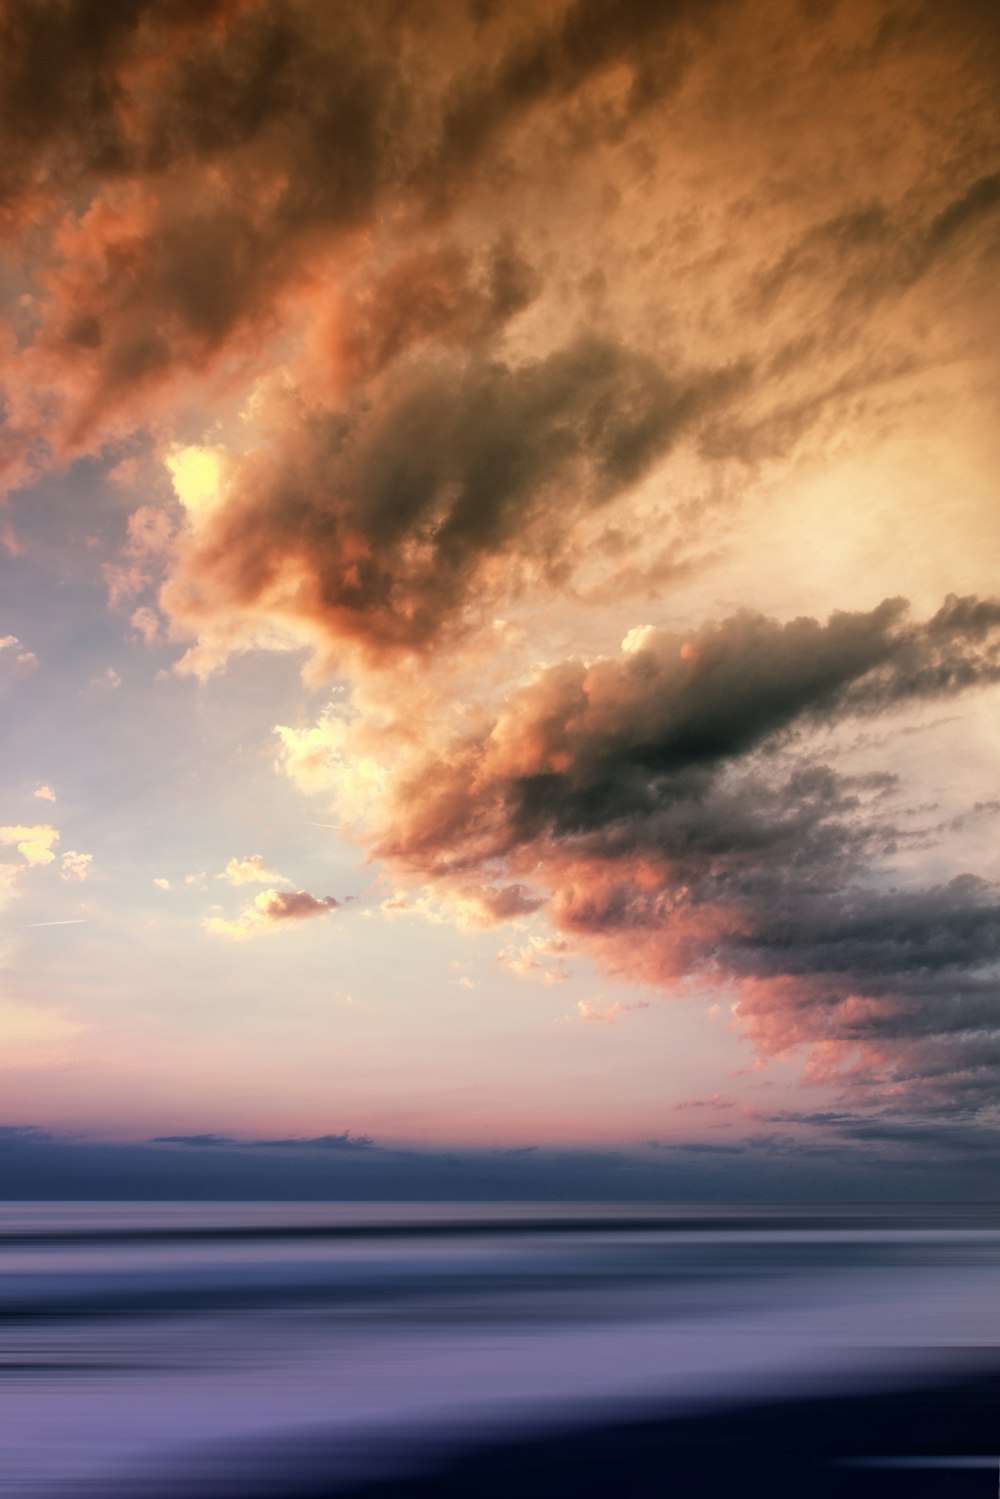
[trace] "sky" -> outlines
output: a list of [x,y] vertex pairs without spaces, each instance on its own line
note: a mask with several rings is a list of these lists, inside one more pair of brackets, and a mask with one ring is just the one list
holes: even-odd
[[640,1151],[651,1161],[834,1164],[844,1182],[887,1161],[940,1173],[995,1151],[1000,1063],[1000,505],[1000,111],[1000,16],[986,0],[420,0],[0,0],[0,714],[0,1125],[19,1152],[52,1140],[147,1146],[162,1157],[322,1140],[349,1151]]

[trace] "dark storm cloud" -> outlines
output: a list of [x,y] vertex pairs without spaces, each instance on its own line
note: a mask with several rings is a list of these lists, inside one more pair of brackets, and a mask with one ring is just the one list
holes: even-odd
[[[826,900],[811,907],[805,893],[797,910],[775,913],[764,941],[759,933],[752,941],[753,957],[765,966],[779,962],[784,973],[830,973],[862,971],[875,983],[880,974],[912,973],[916,989],[996,962],[1000,957],[1000,911],[991,885],[970,874],[926,890],[846,895],[835,912]],[[956,1007],[963,996],[956,994]]]
[[[481,67],[453,87],[444,112],[440,151],[434,163],[434,172],[463,173],[496,137],[544,101],[569,98],[594,75],[626,65],[631,75],[625,113],[627,118],[675,89],[689,60],[692,35],[713,11],[725,9],[725,0],[599,0],[575,0],[556,21],[515,45],[493,70]],[[622,128],[617,120],[609,128]]]
[[[895,1086],[910,1097],[929,1087],[928,1067],[941,1069],[937,1092],[975,1065],[964,1052],[971,1039],[1000,1036],[1000,895],[988,881],[966,874],[928,888],[890,889],[878,865],[927,829],[905,832],[890,815],[896,779],[887,773],[850,777],[794,757],[795,736],[809,727],[933,700],[1000,681],[1000,606],[996,601],[951,598],[927,621],[911,623],[902,600],[888,600],[872,611],[785,624],[745,613],[685,636],[642,630],[618,658],[547,668],[509,701],[477,739],[434,749],[434,765],[395,788],[378,851],[397,865],[464,891],[472,878],[519,875],[548,896],[546,912],[558,928],[575,936],[615,973],[668,988],[693,975],[736,986],[739,1017],[762,1052],[828,1046],[863,1054],[866,1086]],[[956,1088],[968,1107],[975,1084]]]
[[344,359],[363,377],[375,375],[408,349],[431,343],[444,347],[470,348],[487,347],[510,320],[531,304],[540,291],[542,277],[520,249],[514,234],[508,231],[476,255],[453,243],[430,244],[402,257],[380,276],[365,282],[347,307],[339,340]]
[[646,355],[586,334],[547,357],[517,365],[473,356],[402,365],[382,391],[380,404],[337,413],[321,407],[291,414],[279,448],[250,453],[227,473],[222,501],[193,532],[163,599],[173,616],[191,628],[278,616],[312,634],[322,648],[354,641],[374,656],[426,649],[445,631],[460,631],[462,610],[496,595],[495,561],[505,558],[512,564],[503,585],[512,592],[520,565],[556,584],[572,558],[572,523],[584,511],[605,505],[643,477],[653,462],[737,390],[748,375],[743,369],[670,373]]
[[[709,853],[721,830],[724,846],[772,844],[789,831],[789,820],[805,814],[812,835],[846,789],[832,774],[815,768],[791,779],[779,793],[771,791],[768,824],[757,815],[751,798],[729,800],[724,785],[715,789],[718,772],[799,728],[958,693],[1000,681],[1000,600],[951,599],[926,623],[909,623],[904,599],[888,599],[871,611],[833,614],[825,625],[809,617],[782,623],[748,611],[684,635],[648,629],[626,654],[592,663],[571,661],[547,669],[509,699],[486,735],[450,756],[450,772],[437,778],[439,826],[435,826],[435,785],[423,776],[410,789],[421,801],[418,836],[422,845],[460,854],[463,828],[475,829],[479,851],[483,825],[496,827],[496,854],[536,838],[570,836],[627,826],[624,851],[632,837],[651,846],[674,826],[678,840]],[[424,856],[411,844],[405,816],[380,850],[393,857]],[[710,790],[724,798],[724,832],[715,824]]]
[[[989,223],[1000,210],[1000,173],[992,172],[975,179],[966,190],[914,227],[911,211],[878,203],[858,207],[808,229],[774,264],[759,271],[744,304],[759,314],[770,313],[788,293],[813,287],[820,276],[832,283],[834,300],[845,312],[849,304],[871,304],[883,297],[902,294],[928,273],[964,232]],[[983,246],[992,256],[998,254],[995,234]],[[842,326],[838,333],[842,337],[850,330]]]
[[[947,248],[959,233],[983,220],[991,220],[1000,210],[1000,172],[994,172],[980,177],[959,197],[945,207],[931,223],[924,237],[923,254],[917,259],[925,266]],[[994,237],[991,248],[995,250],[996,242]]]
[[[0,12],[0,125],[7,148],[0,166],[0,211],[10,234],[32,236],[37,270],[25,380],[60,385],[63,414],[50,398],[45,439],[77,447],[130,410],[142,420],[141,395],[187,369],[204,373],[224,350],[248,359],[280,325],[285,292],[331,281],[323,260],[330,248],[396,214],[424,227],[465,191],[510,129],[542,105],[563,109],[587,81],[618,67],[631,70],[633,106],[651,102],[675,85],[686,57],[675,34],[698,23],[705,6],[585,0],[549,15],[515,4],[485,28],[460,6],[341,5],[214,0],[202,5],[144,0],[9,0]],[[369,329],[374,367],[426,332],[429,320],[458,336],[470,320],[498,325],[531,298],[533,274],[509,252],[498,255],[484,305],[463,307],[461,293],[428,294],[406,313],[393,295],[385,326]]]
[[[709,7],[686,0],[585,0],[544,13],[518,3],[506,8],[505,25],[477,25],[471,7],[377,3],[365,7],[236,0],[6,0],[1,19],[4,129],[21,146],[21,156],[4,163],[13,180],[6,192],[51,180],[62,187],[92,176],[164,171],[180,159],[211,160],[258,140],[279,125],[291,129],[284,151],[302,167],[290,201],[298,217],[343,218],[387,181],[398,183],[417,167],[446,176],[467,172],[504,128],[547,100],[568,98],[594,75],[625,65],[634,73],[634,98],[650,100],[675,81],[685,56],[676,33],[695,26]],[[437,90],[436,107],[421,121],[416,162],[399,128],[410,122],[403,83],[413,92]],[[158,55],[161,71],[155,95],[143,89],[140,68]],[[408,58],[414,40],[449,44]]]
[[[517,193],[583,169],[604,145],[633,147],[633,163],[602,164],[612,196],[635,162],[668,159],[676,137],[711,138],[718,122],[701,110],[720,87],[766,141],[758,100],[769,62],[756,51],[753,11],[727,0],[579,0],[559,7],[373,3],[330,6],[315,0],[163,0],[8,0],[0,10],[0,206],[13,243],[19,239],[36,266],[15,316],[20,354],[10,378],[14,413],[4,437],[8,459],[71,454],[157,417],[156,399],[178,398],[191,374],[206,378],[228,356],[227,370],[268,368],[266,346],[306,319],[332,325],[327,378],[373,374],[417,343],[488,341],[537,296],[544,274],[515,248],[498,249],[485,272],[483,244],[463,245],[458,220],[477,196],[510,203],[510,223],[531,219]],[[935,178],[916,203],[843,205],[797,236],[757,277],[743,304],[761,316],[781,290],[797,285],[832,333],[857,340],[858,328],[835,307],[838,283],[903,288],[995,208],[998,178],[970,146],[947,203]],[[818,57],[839,88],[851,88],[856,67],[902,66],[906,123],[940,106],[919,97],[923,53],[937,48],[951,67],[982,47],[982,24],[962,6],[944,23],[930,6],[872,6],[846,7],[851,45],[844,50],[836,15],[789,9],[788,109],[807,130],[809,101],[799,95]],[[813,394],[795,411],[720,428],[712,451],[753,453],[787,446],[820,410]],[[834,92],[834,136],[855,141],[850,95]],[[752,43],[730,79],[727,39],[745,33]],[[677,120],[668,113],[693,72],[699,81]],[[843,399],[858,374],[833,382],[827,401]],[[862,349],[858,369],[871,369],[871,350]],[[971,129],[989,139],[987,120]]]
[[132,153],[118,113],[124,91],[117,71],[139,45],[144,26],[151,28],[157,40],[170,41],[199,21],[206,26],[238,8],[228,0],[70,0],[6,0],[0,15],[0,127],[11,148],[5,153],[0,182],[0,200],[6,207],[19,192],[37,191],[39,185],[73,186],[88,174],[120,173],[131,164]]
[[[22,145],[22,155],[6,161],[6,196],[149,177],[162,179],[182,164],[192,169],[244,151],[243,164],[266,172],[297,161],[302,169],[272,210],[287,226],[297,219],[345,221],[371,202],[392,156],[385,127],[402,125],[406,114],[388,115],[392,96],[403,110],[397,52],[390,44],[375,48],[375,30],[359,7],[259,4],[236,0],[199,4],[122,0],[99,5],[92,0],[8,0],[3,17],[4,123],[8,136]],[[142,76],[157,57],[158,75],[151,89]],[[388,7],[375,5],[379,19],[386,25]]]

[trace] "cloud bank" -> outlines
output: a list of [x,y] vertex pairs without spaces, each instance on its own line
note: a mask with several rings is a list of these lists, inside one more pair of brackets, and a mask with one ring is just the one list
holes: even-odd
[[681,993],[695,984],[731,986],[737,1016],[760,1051],[774,1056],[805,1045],[814,1071],[880,1090],[903,1104],[930,1092],[963,1110],[987,1095],[996,1049],[1000,905],[995,887],[971,873],[925,889],[893,889],[880,868],[914,833],[894,822],[887,804],[898,786],[891,773],[846,776],[811,758],[800,747],[804,735],[845,719],[892,715],[906,705],[931,703],[994,684],[1000,670],[1000,603],[951,597],[930,619],[913,623],[902,600],[888,599],[871,611],[781,622],[746,612],[684,635],[648,628],[631,632],[618,656],[542,668],[475,732],[442,740],[339,716],[313,731],[305,769],[293,734],[285,737],[288,770],[312,789],[325,783],[343,817],[396,873],[427,886],[462,919],[488,924],[542,909],[554,927],[619,976]]

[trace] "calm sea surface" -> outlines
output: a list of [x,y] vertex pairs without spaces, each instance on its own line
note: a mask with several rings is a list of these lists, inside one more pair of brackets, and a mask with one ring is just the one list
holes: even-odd
[[759,1210],[604,1206],[5,1203],[0,1212],[0,1496],[292,1493],[301,1459],[303,1491],[336,1493],[365,1482],[419,1473],[449,1448],[518,1442],[657,1416],[680,1419],[760,1404],[900,1389],[991,1367],[1000,1344],[1000,1212],[988,1208]]

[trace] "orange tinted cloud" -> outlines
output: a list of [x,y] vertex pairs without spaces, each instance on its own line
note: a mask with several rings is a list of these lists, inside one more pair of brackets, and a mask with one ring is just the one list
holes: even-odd
[[242,940],[290,924],[330,914],[340,908],[341,902],[332,897],[316,897],[305,891],[288,892],[269,889],[258,894],[251,905],[233,920],[216,917],[206,918],[203,924],[207,931],[236,940]]
[[[578,0],[543,6],[188,0],[9,0],[0,17],[0,115],[10,147],[0,168],[0,221],[14,294],[4,330],[1,459],[11,486],[81,452],[105,452],[139,428],[174,488],[136,511],[106,582],[145,640],[184,644],[181,669],[207,676],[238,651],[308,647],[314,681],[337,669],[355,678],[351,707],[281,735],[290,774],[335,798],[338,814],[408,885],[401,904],[473,925],[547,917],[616,973],[672,989],[708,980],[733,987],[740,1020],[765,1052],[810,1045],[814,1068],[919,1091],[937,1064],[950,1076],[987,1077],[992,1062],[971,1039],[987,1025],[996,921],[990,887],[949,877],[904,894],[885,890],[884,859],[906,839],[883,805],[892,779],[834,770],[796,750],[816,729],[996,683],[998,605],[971,598],[970,566],[991,580],[995,503],[960,549],[961,497],[916,509],[903,482],[873,543],[865,530],[884,446],[899,443],[903,480],[922,474],[925,434],[969,428],[969,452],[995,431],[1000,135],[994,103],[1000,35],[995,9],[980,3]],[[214,917],[209,929],[242,937],[335,909],[333,899],[268,888],[234,921]],[[939,613],[912,623],[893,573],[929,557]],[[510,971],[561,976],[561,961],[526,937],[507,949]],[[822,527],[808,501],[815,473],[831,478]],[[806,560],[823,585],[815,605],[799,576]],[[747,590],[771,586],[766,608],[742,608]],[[42,863],[52,848],[10,828]],[[683,589],[712,573],[696,609]]]
[[180,627],[205,638],[189,658],[192,669],[215,667],[240,637],[257,642],[270,625],[331,654],[353,643],[376,661],[428,650],[463,633],[530,579],[544,587],[571,564],[573,516],[600,508],[636,484],[654,460],[728,396],[740,372],[667,372],[651,360],[603,339],[583,337],[553,354],[515,366],[471,355],[401,368],[374,393],[361,392],[355,409],[342,411],[276,394],[275,441],[231,462],[217,478],[211,503],[199,502],[161,602]]
[[[338,722],[325,786],[336,796],[343,783],[359,835],[396,870],[430,886],[413,905],[467,923],[472,900],[480,921],[504,921],[542,907],[552,926],[620,978],[681,993],[697,984],[730,987],[738,1021],[764,1055],[805,1047],[849,1062],[859,1048],[879,1051],[884,1063],[919,1037],[935,1036],[941,1061],[955,1040],[984,1025],[998,994],[991,968],[1000,953],[1000,916],[993,887],[970,875],[920,890],[889,891],[878,873],[881,860],[908,835],[893,822],[885,801],[896,785],[890,773],[846,776],[796,752],[796,737],[811,727],[949,696],[1000,681],[1000,604],[951,598],[927,621],[911,623],[902,600],[891,600],[868,612],[779,623],[746,613],[683,635],[648,628],[614,659],[565,663],[540,671],[473,737],[436,740],[430,731],[409,746],[405,719],[384,741],[387,754],[372,797],[353,798],[350,769],[352,748],[367,756],[376,742],[362,720]],[[507,950],[503,960],[516,974],[557,977],[559,947],[541,938]]]

